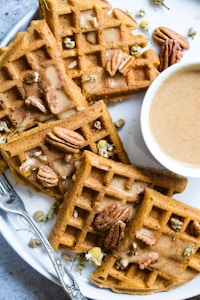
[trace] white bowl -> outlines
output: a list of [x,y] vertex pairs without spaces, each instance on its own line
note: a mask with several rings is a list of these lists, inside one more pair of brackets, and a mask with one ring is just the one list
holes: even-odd
[[[159,75],[153,82],[149,88],[146,93],[142,104],[140,120],[141,124],[141,129],[144,140],[147,147],[151,153],[160,164],[166,168],[176,173],[187,177],[200,178],[200,163],[192,163],[184,162],[167,154],[160,145],[151,130],[150,125],[150,109],[152,105],[152,101],[156,93],[165,80],[176,73],[184,69],[196,70],[200,71],[200,61],[198,62],[180,62],[168,68]],[[200,134],[199,136],[199,148],[198,146],[199,155],[200,157]],[[200,88],[200,79],[199,81],[199,90]],[[200,109],[199,111],[199,119],[200,117]],[[173,95],[170,96],[173,97]]]

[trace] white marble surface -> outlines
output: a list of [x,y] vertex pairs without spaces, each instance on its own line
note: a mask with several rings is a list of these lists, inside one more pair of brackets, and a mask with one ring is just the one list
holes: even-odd
[[[0,234],[0,300],[57,300],[57,299],[61,300],[68,299],[62,290],[62,288],[49,281],[34,270],[20,257],[14,251],[8,244]],[[37,7],[38,3],[37,0],[0,0],[0,44],[6,35],[20,19],[32,9]],[[193,298],[193,300],[199,300],[200,296]]]

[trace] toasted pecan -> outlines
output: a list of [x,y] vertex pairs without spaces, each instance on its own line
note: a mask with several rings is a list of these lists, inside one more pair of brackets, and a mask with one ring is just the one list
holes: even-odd
[[130,211],[131,210],[127,207],[122,207],[122,205],[118,202],[116,203],[114,203],[104,209],[102,212],[98,214],[93,223],[94,227],[98,230],[105,231],[109,229],[114,223],[120,220],[121,221],[125,222],[128,218]]
[[48,132],[46,136],[46,141],[47,141],[51,144],[64,152],[71,153],[79,153],[80,149],[81,148],[82,148],[85,142],[85,139],[77,132],[67,128],[55,127],[54,127],[52,131],[53,132]]
[[162,26],[157,28],[156,28],[153,33],[153,36],[154,40],[160,44],[161,44],[167,40],[167,39],[171,39],[177,41],[181,47],[183,49],[188,50],[190,47],[190,45],[187,39],[178,33],[171,29],[167,27]]

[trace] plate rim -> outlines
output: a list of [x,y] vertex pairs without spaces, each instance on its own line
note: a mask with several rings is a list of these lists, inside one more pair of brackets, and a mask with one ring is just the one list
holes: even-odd
[[[27,254],[24,258],[23,253],[24,252],[16,251],[16,245],[12,241],[8,239],[6,235],[7,231],[3,232],[2,228],[6,229],[5,225],[8,221],[8,216],[3,213],[0,213],[0,226],[1,230],[0,232],[3,237],[13,249],[26,263],[43,276],[51,281],[56,284],[60,286],[60,284],[57,278],[43,268],[39,268],[39,270],[34,266],[35,262],[33,261],[29,262]],[[16,34],[19,31],[24,30],[24,27],[27,27],[31,20],[33,20],[38,14],[38,7],[35,7],[37,8],[31,10],[23,17],[16,24],[7,34],[5,38],[3,38],[2,42],[1,40],[0,47],[3,47],[7,45]],[[135,295],[121,294],[122,297],[126,297],[127,300],[132,297],[137,297],[150,299],[149,295]],[[191,297],[198,296],[200,293],[200,289],[198,292],[192,291],[194,292],[189,294],[191,295],[187,295],[187,297]],[[180,300],[184,299],[180,296],[175,298],[176,300]],[[87,292],[84,292],[85,296],[87,297],[91,297],[91,295],[87,295]],[[98,298],[97,294],[95,300],[102,300],[102,298]],[[167,293],[165,292],[160,292],[159,294],[161,295]],[[200,276],[195,277],[192,281],[196,280]],[[23,248],[23,247],[19,246],[18,249]],[[182,288],[180,286],[177,290]],[[99,290],[98,286],[96,290]],[[183,285],[186,286],[187,284]]]

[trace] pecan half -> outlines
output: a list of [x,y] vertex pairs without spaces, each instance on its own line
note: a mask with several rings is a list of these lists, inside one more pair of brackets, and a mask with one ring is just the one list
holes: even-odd
[[197,221],[193,221],[190,226],[190,231],[193,236],[198,237],[200,236],[200,223]]
[[122,62],[126,59],[128,55],[120,49],[114,49],[112,53],[110,53],[109,58],[107,60],[106,65],[106,69],[110,75],[110,76],[114,76],[118,70],[118,69]]
[[41,167],[40,165],[37,175],[37,177],[44,187],[52,187],[57,186],[59,180],[58,176],[54,171],[54,170],[50,168],[50,167],[46,165],[42,165]]
[[140,240],[146,244],[147,245],[151,246],[155,244],[156,243],[156,239],[153,233],[147,229],[143,228],[139,230],[136,233],[136,238]]
[[147,254],[147,257],[143,258],[139,263],[139,268],[142,270],[146,268],[151,264],[157,261],[159,256],[157,252],[151,252]]
[[99,214],[98,214],[93,223],[94,227],[98,230],[105,231],[107,230],[116,222],[120,220],[121,221],[126,222],[128,218],[130,212],[130,208],[126,207],[122,207],[122,205],[118,202],[116,203],[114,203],[107,207]]
[[105,239],[104,240],[104,247],[111,250],[117,248],[120,244],[123,239],[124,239],[124,235],[126,224],[120,220],[119,220],[113,224],[108,233]]
[[181,59],[183,55],[182,54],[182,49],[177,41],[173,40],[167,40],[161,45],[159,57],[160,61],[159,70],[161,72],[170,66],[179,62]]
[[154,40],[160,45],[160,56],[159,54],[160,62],[159,71],[161,72],[167,68],[168,67],[180,61],[183,55],[182,54],[182,50],[188,50],[190,46],[188,40],[184,37],[178,33],[169,28],[165,27],[159,27],[154,30],[153,35]]
[[47,141],[52,145],[61,150],[67,153],[79,153],[80,149],[84,146],[85,140],[80,134],[75,131],[71,130],[72,129],[58,127],[54,127],[52,131],[53,132],[48,132],[46,135],[46,141]]
[[122,62],[119,66],[118,68],[119,72],[123,74],[124,76],[128,76],[127,75],[133,66],[134,62],[135,62],[135,58],[133,56],[129,55],[126,59],[122,61]]
[[159,27],[154,30],[153,35],[154,40],[161,44],[167,40],[171,39],[175,41],[179,44],[182,49],[188,50],[190,46],[188,40],[184,37],[178,33],[169,28],[165,27]]

